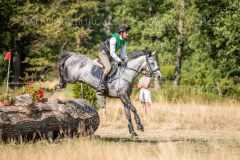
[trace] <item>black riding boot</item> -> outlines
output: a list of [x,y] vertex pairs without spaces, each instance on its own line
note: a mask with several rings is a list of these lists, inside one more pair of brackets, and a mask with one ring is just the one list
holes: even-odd
[[101,77],[98,91],[103,92],[107,90],[106,79],[107,81],[107,75],[104,73],[102,73]]

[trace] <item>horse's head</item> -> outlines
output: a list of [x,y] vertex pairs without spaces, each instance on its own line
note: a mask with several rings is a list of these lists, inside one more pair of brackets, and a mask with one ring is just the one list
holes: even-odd
[[162,75],[161,73],[157,62],[153,56],[156,52],[156,51],[152,53],[150,51],[147,55],[146,53],[146,62],[144,64],[143,69],[145,69],[150,75],[151,76],[155,78],[155,80],[161,80],[159,79],[163,76]]

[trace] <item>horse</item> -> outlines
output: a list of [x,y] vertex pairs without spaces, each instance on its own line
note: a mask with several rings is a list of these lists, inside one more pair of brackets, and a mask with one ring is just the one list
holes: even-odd
[[[134,113],[134,118],[137,125],[137,130],[144,132],[144,128],[138,115],[136,109],[133,105],[131,101],[130,97],[132,90],[132,86],[134,81],[144,68],[154,79],[160,81],[162,75],[159,68],[157,61],[155,60],[153,56],[156,52],[151,53],[151,51],[143,51],[139,50],[130,54],[129,59],[126,66],[119,66],[116,72],[115,78],[111,79],[107,81],[107,92],[104,92],[103,95],[108,97],[115,98],[119,98],[123,104],[125,112],[128,122],[128,128],[132,138],[138,138],[138,136],[134,130],[133,123],[132,125],[130,110]],[[60,82],[59,84],[60,88],[66,87],[67,82],[73,84],[77,82],[85,83],[97,91],[100,81],[99,79],[95,78],[90,74],[91,70],[94,66],[93,60],[95,59],[88,56],[68,51],[64,51],[61,55],[59,67],[60,77]]]

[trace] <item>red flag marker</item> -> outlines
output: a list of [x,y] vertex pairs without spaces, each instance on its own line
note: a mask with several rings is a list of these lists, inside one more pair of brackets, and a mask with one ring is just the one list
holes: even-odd
[[9,59],[11,59],[11,52],[7,52],[7,53],[4,60]]
[[11,53],[12,52],[7,52],[7,55],[6,55],[4,60],[9,59],[8,72],[7,84],[7,88],[6,93],[8,93],[8,87],[9,77],[10,67]]

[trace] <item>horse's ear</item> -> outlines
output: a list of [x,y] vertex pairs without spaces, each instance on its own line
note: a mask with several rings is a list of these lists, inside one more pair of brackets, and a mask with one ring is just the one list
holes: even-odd
[[147,53],[149,58],[151,55],[151,51],[148,51]]
[[156,52],[155,50],[151,55],[153,56]]

